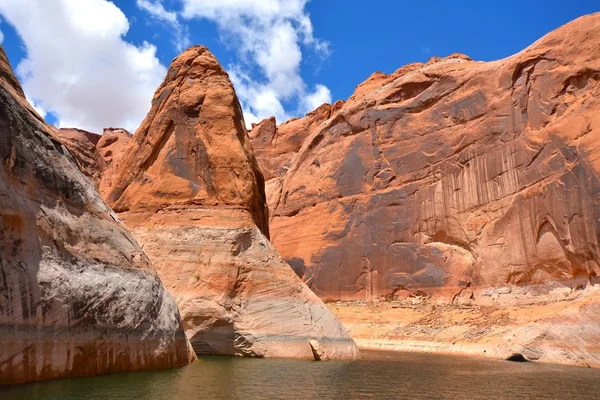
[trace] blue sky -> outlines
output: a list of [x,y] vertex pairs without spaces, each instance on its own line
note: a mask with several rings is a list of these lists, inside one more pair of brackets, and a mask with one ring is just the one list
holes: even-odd
[[375,71],[392,72],[404,64],[459,52],[478,60],[492,60],[506,57],[521,50],[548,32],[584,14],[600,11],[599,0],[486,2],[478,1],[434,1],[422,2],[391,0],[115,0],[111,3],[107,0],[0,0],[0,38],[29,98],[49,122],[63,126],[75,126],[98,132],[104,127],[119,125],[134,130],[150,107],[150,101],[170,62],[181,50],[191,44],[204,44],[211,50],[230,73],[244,107],[247,124],[275,114],[279,121],[310,111],[322,102],[348,98],[356,86]]

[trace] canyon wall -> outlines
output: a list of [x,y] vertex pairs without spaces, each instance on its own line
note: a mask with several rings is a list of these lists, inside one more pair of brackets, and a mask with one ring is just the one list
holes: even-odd
[[167,292],[140,246],[126,230],[114,212],[103,202],[94,186],[77,167],[70,154],[42,119],[26,101],[23,91],[13,73],[3,50],[0,46],[0,338],[0,384],[11,384],[38,380],[116,372],[175,367],[187,364],[195,357],[190,349],[175,302]]
[[[268,120],[256,126],[251,134],[260,161],[272,174],[268,184],[272,243],[310,287],[325,300],[345,300],[405,296],[418,290],[452,299],[460,293],[467,301],[473,296],[494,297],[509,287],[523,294],[546,293],[556,287],[579,289],[596,282],[600,272],[598,248],[600,169],[598,158],[600,96],[600,15],[584,17],[551,33],[517,55],[495,62],[476,62],[461,54],[408,65],[389,75],[376,73],[358,87],[354,95],[324,122],[313,124],[303,123],[312,116],[293,122],[299,130],[283,134]],[[295,137],[303,138],[301,146],[283,168],[270,167],[281,141]]]
[[[250,132],[261,166],[272,172],[266,186],[270,212],[271,241],[284,258],[320,298],[332,302],[331,307],[362,347],[417,351],[448,352],[505,358],[516,352],[528,360],[600,367],[599,229],[600,225],[600,13],[578,19],[552,32],[518,54],[499,61],[480,63],[460,54],[405,66],[390,75],[376,73],[358,87],[353,96],[323,122],[309,124],[310,117],[294,121],[297,131],[281,134],[271,121],[263,121]],[[280,165],[270,165],[280,152],[278,145],[288,150],[295,136],[301,140],[300,150],[286,151],[286,160]]]
[[322,302],[294,273],[270,244],[268,218],[263,179],[252,150],[237,97],[227,74],[212,54],[204,47],[194,46],[183,53],[172,62],[164,82],[155,93],[151,110],[123,154],[117,172],[113,172],[109,189],[104,192],[105,198],[141,244],[157,268],[168,289],[176,298],[188,337],[197,353],[265,357],[314,358],[308,340],[318,340],[329,359],[350,359],[358,357],[358,349],[345,329]]
[[54,130],[55,134],[67,148],[75,159],[77,164],[85,175],[96,185],[101,196],[108,190],[112,183],[113,175],[119,168],[119,163],[124,152],[132,138],[132,136],[127,130],[118,128],[106,128],[101,135],[74,128],[63,128]]

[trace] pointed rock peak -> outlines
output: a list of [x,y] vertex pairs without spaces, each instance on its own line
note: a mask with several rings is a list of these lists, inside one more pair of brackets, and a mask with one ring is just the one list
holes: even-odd
[[251,138],[253,146],[255,151],[269,146],[271,145],[276,134],[277,130],[277,125],[275,117],[271,117],[262,121],[257,124],[252,124],[252,129],[249,133],[249,137]]
[[[150,112],[135,134],[123,157],[108,196],[109,201],[143,246],[163,280],[178,300],[184,325],[194,348],[199,354],[220,354],[262,357],[314,358],[307,339],[317,339],[330,359],[352,359],[358,357],[358,349],[345,329],[323,303],[298,277],[267,240],[268,222],[263,176],[258,167],[246,129],[240,106],[229,77],[213,56],[204,47],[192,47],[173,60],[166,78],[156,93]],[[255,127],[270,127],[270,138],[276,130],[275,118],[267,120]]]
[[275,117],[273,116],[268,118],[267,118],[257,123],[252,123],[252,128],[249,132],[250,138],[254,137],[252,135],[256,133],[255,129],[261,129],[265,127],[277,126],[277,122]]
[[202,207],[233,208],[249,212],[262,232],[268,235],[267,213],[263,178],[253,154],[249,138],[246,132],[242,110],[229,77],[213,55],[204,46],[193,46],[174,59],[162,84],[155,93],[151,110],[136,132],[122,159],[122,166],[112,182],[107,200],[118,211],[155,210],[168,206],[195,204]]

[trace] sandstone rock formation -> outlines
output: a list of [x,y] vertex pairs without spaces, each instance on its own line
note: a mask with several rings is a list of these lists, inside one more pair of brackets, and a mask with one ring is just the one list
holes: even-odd
[[169,291],[176,296],[186,331],[196,352],[203,354],[222,354],[261,357],[313,358],[309,340],[318,340],[326,354],[332,359],[357,358],[358,349],[344,328],[281,258],[268,241],[268,214],[265,202],[263,177],[258,167],[246,132],[241,109],[229,77],[212,54],[205,47],[195,46],[184,52],[172,62],[165,80],[155,93],[151,110],[126,150],[106,198],[141,244],[157,268]]
[[175,302],[168,294],[138,243],[129,235],[112,210],[105,205],[92,184],[78,169],[66,149],[28,103],[3,50],[0,46],[0,384],[10,384],[37,380],[115,372],[174,367],[187,364],[192,358]]
[[100,135],[75,128],[62,128],[53,131],[67,148],[75,159],[82,172],[89,177],[92,182],[97,185],[101,178],[101,172],[98,155],[96,151],[97,142],[101,139]]
[[303,117],[292,119],[277,126],[274,116],[257,124],[253,124],[253,129],[249,132],[254,152],[266,181],[283,176],[290,166],[293,158],[309,135],[311,131],[330,118],[331,114],[341,108],[344,102],[340,101],[333,105],[325,104]]
[[71,153],[84,174],[89,177],[98,188],[101,195],[105,193],[111,185],[114,171],[118,169],[118,165],[124,151],[131,140],[132,136],[127,130],[115,128],[106,128],[102,135],[88,132],[80,129],[70,128],[63,128],[55,131],[55,133]]
[[132,138],[132,134],[125,129],[111,128],[106,128],[96,146],[96,151],[98,155],[99,165],[101,172],[101,178],[98,184],[98,189],[102,197],[107,192],[112,184],[113,177],[119,169],[120,163],[123,155]]
[[[510,314],[523,325],[497,331],[511,345],[504,349],[543,361],[600,365],[600,317],[596,311],[600,305],[596,287],[600,273],[598,240],[600,229],[600,13],[583,17],[553,32],[516,55],[496,62],[476,62],[461,54],[408,65],[389,75],[376,73],[358,87],[354,95],[326,121],[313,128],[281,178],[268,185],[271,214],[271,242],[322,300],[406,299],[423,298],[432,304],[516,307],[541,316],[533,320]],[[379,332],[381,340],[411,340],[415,327],[405,330],[397,325]],[[436,327],[430,327],[420,340],[438,340]],[[465,336],[450,339],[473,343],[472,332],[465,328]],[[461,321],[450,321],[449,333],[456,334]],[[550,303],[552,312],[541,312]],[[370,322],[368,315],[358,323]],[[416,325],[429,326],[425,320]]]
[[600,217],[597,143],[599,139],[600,41],[600,15],[592,15],[578,20],[546,36],[521,53],[498,62],[475,62],[460,54],[407,66],[390,75],[376,74],[356,89],[355,95],[305,140],[272,200],[272,242],[287,260],[305,270],[304,280],[325,299],[363,299],[419,289],[430,293],[440,291],[451,297],[465,287],[470,296],[472,289],[535,285],[546,291],[554,285],[575,287],[593,282],[600,272],[597,237]]

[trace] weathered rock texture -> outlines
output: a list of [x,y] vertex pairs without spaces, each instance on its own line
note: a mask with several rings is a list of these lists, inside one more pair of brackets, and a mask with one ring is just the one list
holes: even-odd
[[599,288],[590,286],[578,296],[571,296],[566,288],[562,291],[563,299],[549,298],[545,301],[513,304],[501,300],[489,305],[466,304],[462,305],[435,304],[435,298],[416,297],[384,302],[346,302],[329,304],[335,315],[342,321],[360,348],[470,355],[488,357],[505,360],[516,353],[528,361],[533,361],[600,368],[600,346],[598,339]]
[[268,215],[265,200],[263,177],[257,165],[245,128],[241,109],[229,77],[211,53],[204,47],[194,46],[174,60],[163,83],[155,93],[151,110],[126,150],[106,198],[143,246],[170,291],[176,296],[187,333],[196,352],[203,354],[223,354],[262,357],[314,358],[308,341],[316,338],[329,358],[356,358],[359,354],[356,346],[343,327],[325,306],[294,273],[268,242]]
[[[597,297],[583,290],[597,284],[600,271],[598,246],[600,205],[600,13],[581,18],[553,32],[516,55],[493,63],[476,62],[460,54],[405,66],[389,76],[378,72],[358,87],[354,95],[326,121],[312,128],[284,175],[270,185],[271,239],[275,247],[319,297],[328,300],[364,300],[432,296],[443,304],[474,303],[484,305],[502,305],[559,302],[554,310],[566,323],[549,323],[549,318],[524,327],[513,351],[556,347],[555,355],[543,349],[540,359],[551,362],[577,360],[599,366],[600,320]],[[255,130],[251,137],[259,138],[262,134]],[[278,171],[264,160],[267,169]],[[307,134],[302,127],[299,138]],[[585,301],[570,303],[585,296]]]
[[61,128],[53,132],[58,136],[61,141],[67,148],[76,160],[77,164],[85,175],[89,177],[92,182],[97,185],[101,178],[100,160],[96,151],[97,142],[102,138],[97,134],[74,128]]
[[283,176],[290,166],[293,158],[299,150],[311,131],[330,118],[332,113],[338,110],[343,104],[342,100],[333,105],[324,104],[303,118],[292,119],[277,126],[274,116],[257,124],[253,124],[253,128],[249,133],[256,158],[266,181]]
[[600,273],[597,241],[600,215],[598,169],[600,65],[600,15],[590,15],[553,32],[519,54],[497,62],[475,62],[460,54],[407,66],[390,75],[376,74],[360,86],[346,104],[308,137],[283,178],[282,188],[272,200],[272,241],[285,258],[306,269],[303,277],[323,298],[350,299],[393,294],[396,290],[435,290],[448,288],[451,294],[471,283],[470,289],[513,285],[584,285]]
[[0,46],[0,357],[0,385],[47,379],[115,372],[174,367],[187,364],[192,358],[175,302],[169,295],[140,247],[101,199],[93,185],[77,168],[66,149],[27,102],[20,86],[13,74],[4,52]]
[[84,174],[89,177],[97,187],[101,195],[105,193],[112,183],[113,173],[117,170],[122,154],[131,140],[132,136],[127,130],[115,128],[106,128],[101,136],[97,134],[74,128],[63,128],[55,131],[56,134],[74,157],[78,165]]
[[126,129],[106,128],[96,146],[96,151],[99,157],[99,167],[101,171],[101,178],[98,184],[98,190],[103,197],[112,184],[113,177],[119,169],[121,160],[126,148],[132,140],[132,136]]

